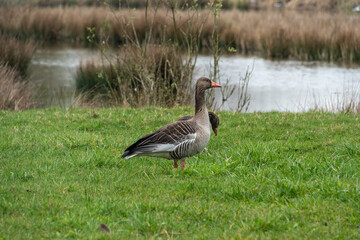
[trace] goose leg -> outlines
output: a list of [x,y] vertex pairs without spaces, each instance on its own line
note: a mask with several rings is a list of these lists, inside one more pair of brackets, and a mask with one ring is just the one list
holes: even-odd
[[181,170],[184,170],[185,166],[185,159],[181,160]]
[[178,167],[177,160],[174,160],[174,168],[177,169]]

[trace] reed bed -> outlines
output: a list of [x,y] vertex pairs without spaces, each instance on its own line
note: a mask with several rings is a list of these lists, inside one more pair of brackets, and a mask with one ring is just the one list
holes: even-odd
[[[271,58],[289,58],[305,60],[351,61],[360,61],[360,32],[356,26],[360,24],[360,18],[356,16],[352,16],[340,14],[333,15],[326,13],[308,13],[286,12],[280,13],[268,12],[264,12],[261,16],[255,13],[237,14],[233,12],[231,16],[229,16],[223,21],[224,25],[221,29],[226,29],[227,34],[221,34],[222,37],[227,37],[222,40],[231,43],[240,51],[246,53],[250,53],[254,51],[259,51],[265,56]],[[247,24],[240,24],[242,22]]]
[[[234,11],[223,11],[220,20],[219,33],[221,46],[236,48],[238,52],[248,54],[257,54],[270,58],[286,58],[306,60],[346,61],[355,62],[360,62],[360,16],[338,13],[282,11],[284,12],[270,11],[247,12],[232,10]],[[161,8],[156,15],[149,14],[147,19],[143,10],[120,10],[112,11],[106,8],[99,7],[45,8],[19,8],[0,8],[0,30],[3,34],[14,35],[24,38],[32,37],[38,39],[51,42],[68,41],[82,43],[87,43],[88,27],[94,28],[96,40],[104,39],[116,46],[124,44],[124,30],[131,36],[135,31],[139,41],[143,41],[146,35],[148,24],[153,24],[153,43],[159,42],[165,33],[168,39],[175,39],[170,10]],[[201,25],[202,20],[208,16],[208,12],[204,10],[197,10],[201,13],[195,18],[187,11],[176,11],[176,19],[181,32],[198,31],[202,26],[201,43],[202,51],[207,52],[209,45],[209,40],[213,36],[214,20],[212,14],[208,17],[205,26]],[[188,29],[188,21],[192,21],[192,29]]]
[[286,10],[309,11],[333,11],[331,12],[337,11],[348,12],[355,6],[359,4],[359,0],[320,0],[322,1],[316,0],[286,0],[282,1],[276,0],[263,0],[259,1],[249,0],[234,0],[237,6],[239,5],[247,7],[244,9],[279,9]]
[[[255,9],[278,9],[310,11],[349,11],[360,3],[358,0],[293,0],[282,1],[276,0],[263,0],[259,1],[249,0],[222,0],[222,9],[231,9],[235,8],[244,10]],[[129,8],[134,9],[145,8],[146,4],[146,0],[1,0],[0,6],[20,6],[47,7],[70,6],[102,6],[107,5],[116,8]],[[192,8],[195,4],[201,8],[206,8],[211,0],[199,0],[195,1],[191,0],[177,0],[177,7],[180,9]],[[169,0],[160,0],[166,3]],[[153,4],[158,1],[152,1]],[[278,5],[281,1],[283,4]]]
[[[97,6],[95,7],[104,6],[110,6],[117,9],[122,8],[126,8],[137,9],[146,7],[147,1],[145,0],[2,0],[0,2],[0,6],[21,6],[44,7],[57,7],[61,6],[65,7],[78,6]],[[176,0],[177,8],[181,9],[185,9],[194,7],[195,5],[200,8],[205,8],[213,1],[205,0],[196,0],[198,1],[190,0]],[[236,0],[222,0],[222,5],[223,9],[232,9],[235,5]],[[159,2],[163,2],[166,4],[170,4],[175,3],[167,0],[155,1],[149,1],[148,4],[155,5]]]

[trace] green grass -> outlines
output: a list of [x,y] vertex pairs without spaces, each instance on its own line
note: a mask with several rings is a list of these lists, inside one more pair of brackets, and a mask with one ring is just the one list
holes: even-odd
[[[84,109],[76,110],[50,109],[19,112],[0,111],[0,239],[32,239],[55,238],[96,239],[100,238],[119,239],[133,238],[250,239],[360,239],[360,115],[313,112],[300,114],[292,113],[263,113],[243,114],[220,112],[220,125],[217,138],[212,134],[207,153],[202,153],[187,160],[187,168],[183,171],[173,169],[172,162],[163,159],[140,157],[128,160],[120,159],[124,149],[139,137],[192,112],[191,108],[142,108],[138,109]],[[111,230],[110,234],[102,233],[98,228],[104,222]]]

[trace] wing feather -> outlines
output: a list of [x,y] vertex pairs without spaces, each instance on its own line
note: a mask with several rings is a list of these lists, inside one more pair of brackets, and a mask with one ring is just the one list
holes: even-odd
[[191,121],[178,121],[165,126],[152,133],[146,135],[141,138],[136,142],[127,148],[121,158],[129,158],[141,154],[146,154],[151,155],[151,153],[157,153],[170,152],[174,150],[178,146],[186,142],[190,141],[194,141],[196,137],[197,126],[195,122]]

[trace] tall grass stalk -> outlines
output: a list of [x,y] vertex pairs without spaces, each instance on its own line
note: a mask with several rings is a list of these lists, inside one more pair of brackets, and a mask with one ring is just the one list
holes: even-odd
[[253,71],[253,67],[250,71],[249,68],[248,68],[244,76],[239,78],[239,83],[238,81],[237,90],[235,87],[235,89],[237,93],[237,107],[235,110],[235,111],[240,112],[247,112],[250,104],[251,98],[250,94],[248,92],[248,87],[251,77]]

